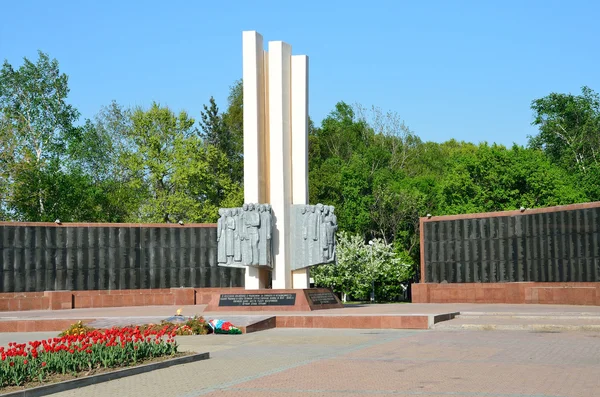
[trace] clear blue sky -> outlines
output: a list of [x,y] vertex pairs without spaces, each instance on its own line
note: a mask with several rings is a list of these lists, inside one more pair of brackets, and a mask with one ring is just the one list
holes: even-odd
[[310,116],[319,123],[340,100],[395,111],[424,140],[443,141],[451,139],[525,144],[527,135],[534,132],[530,102],[551,92],[579,92],[583,84],[600,92],[600,54],[598,50],[600,2],[567,0],[473,1],[334,0],[272,1],[61,1],[55,2],[22,0],[2,2],[0,30],[0,58],[18,67],[25,56],[35,60],[38,48],[58,60],[62,70],[70,76],[70,100],[85,117],[92,117],[113,99],[126,106],[147,106],[156,101],[178,110],[184,109],[197,119],[202,106],[212,95],[225,108],[228,87],[242,75],[241,42],[243,30],[258,30],[267,40],[282,40],[292,44],[293,53],[310,56]]

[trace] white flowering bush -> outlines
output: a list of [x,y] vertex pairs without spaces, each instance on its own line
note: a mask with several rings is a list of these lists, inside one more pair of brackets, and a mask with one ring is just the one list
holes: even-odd
[[313,267],[312,272],[316,287],[329,287],[335,292],[341,294],[343,298],[349,297],[355,300],[368,300],[374,285],[376,301],[394,301],[399,299],[403,293],[402,282],[407,281],[413,274],[413,260],[403,252],[397,252],[391,244],[386,244],[382,239],[373,239],[371,245],[365,242],[362,236],[349,234],[341,231],[337,236],[337,264],[330,264]]

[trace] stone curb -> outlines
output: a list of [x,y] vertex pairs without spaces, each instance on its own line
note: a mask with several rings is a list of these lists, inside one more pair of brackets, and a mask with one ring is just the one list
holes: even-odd
[[459,325],[445,325],[442,327],[433,328],[439,331],[458,331],[463,330],[486,331],[521,331],[544,332],[578,331],[596,332],[600,331],[600,325],[566,325],[544,324],[533,324],[511,325],[483,324],[463,324]]
[[169,360],[132,367],[101,374],[66,381],[37,387],[5,394],[0,394],[3,397],[39,397],[83,387],[139,374],[178,365],[209,359],[211,355],[208,352],[204,353],[199,353]]

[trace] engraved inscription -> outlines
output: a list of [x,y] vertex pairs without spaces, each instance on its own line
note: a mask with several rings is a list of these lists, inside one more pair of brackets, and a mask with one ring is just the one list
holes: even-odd
[[295,303],[296,293],[276,293],[272,294],[220,294],[219,306],[293,306]]
[[335,296],[332,292],[309,292],[308,295],[313,304],[317,305],[338,304],[338,302]]

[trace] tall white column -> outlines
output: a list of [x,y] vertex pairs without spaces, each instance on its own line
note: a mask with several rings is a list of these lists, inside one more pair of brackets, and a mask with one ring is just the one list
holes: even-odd
[[[244,202],[249,203],[257,203],[266,202],[266,186],[268,176],[266,172],[264,143],[265,117],[265,93],[264,52],[263,39],[261,35],[254,31],[243,31],[243,86],[244,108],[243,116],[244,140]],[[245,289],[259,289],[265,287],[264,280],[259,269],[251,267],[246,267],[245,276]]]
[[269,42],[268,53],[269,114],[269,140],[270,144],[269,167],[270,201],[275,219],[276,231],[273,236],[275,266],[273,270],[273,289],[288,289],[292,287],[291,279],[290,260],[291,260],[289,239],[290,207],[292,203],[291,148],[291,127],[290,123],[291,93],[291,45],[280,41]]
[[[291,87],[292,163],[292,180],[293,204],[308,204],[308,57],[304,55],[294,55],[291,61]],[[292,286],[296,289],[302,289],[309,288],[310,284],[309,268],[292,271]]]

